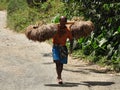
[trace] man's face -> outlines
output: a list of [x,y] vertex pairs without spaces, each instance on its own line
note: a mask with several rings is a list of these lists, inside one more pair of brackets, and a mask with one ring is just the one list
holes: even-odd
[[65,26],[65,25],[67,22],[68,21],[64,18],[61,18],[60,20],[60,24],[61,26]]

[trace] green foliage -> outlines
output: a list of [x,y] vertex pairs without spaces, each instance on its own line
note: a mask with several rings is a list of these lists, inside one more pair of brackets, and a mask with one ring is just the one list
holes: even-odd
[[8,7],[7,6],[9,0],[0,0],[0,10],[4,10]]
[[10,0],[8,5],[7,12],[8,10],[8,14],[10,14],[14,13],[19,10],[23,11],[27,8],[27,4],[25,0]]
[[[40,3],[33,6],[32,7],[32,8],[36,8],[38,13],[40,13],[39,17],[40,15],[40,19],[38,21],[42,20],[48,23],[54,22],[54,21],[56,18],[57,17],[62,14],[63,10],[62,8],[64,8],[64,4],[61,2],[59,1],[61,0],[46,0],[48,1],[44,0],[42,1],[45,3]],[[57,22],[56,20],[55,22]]]
[[[8,26],[14,30],[20,32],[22,31],[23,32],[27,26],[31,24],[35,24],[36,22],[43,21],[49,23],[50,23],[52,19],[50,18],[54,18],[56,15],[60,15],[62,11],[62,6],[63,8],[64,4],[58,0],[57,1],[55,0],[47,0],[47,3],[46,0],[42,0],[42,2],[36,3],[37,2],[40,0],[33,0],[35,1],[31,0],[9,0],[8,9],[7,7],[8,15]],[[55,19],[52,21],[56,22],[58,21],[54,21]]]
[[8,18],[8,26],[14,30],[19,31],[23,30],[28,24],[29,20],[28,19],[28,14],[29,16],[27,4],[25,0],[10,0],[8,4],[7,10],[8,16],[7,14]]
[[58,23],[60,18],[60,14],[56,15],[52,20],[52,23]]
[[26,0],[29,6],[32,7],[38,7],[43,3],[47,1],[48,0]]
[[91,20],[95,25],[95,31],[87,38],[83,40],[79,43],[79,41],[82,39],[78,40],[78,42],[80,47],[83,52],[84,55],[88,55],[93,56],[92,62],[102,62],[104,61],[102,59],[102,57],[106,57],[106,60],[104,62],[105,63],[108,65],[112,65],[115,70],[117,70],[119,67],[120,59],[119,54],[120,48],[120,39],[119,41],[120,35],[120,4],[119,0],[113,1],[115,0],[61,0],[65,3],[66,7],[64,10],[64,11],[66,14],[70,19],[74,16],[84,16],[86,20]]

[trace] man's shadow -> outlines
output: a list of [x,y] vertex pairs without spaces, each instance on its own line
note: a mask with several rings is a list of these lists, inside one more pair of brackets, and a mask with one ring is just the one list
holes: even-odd
[[88,86],[88,87],[97,86],[108,86],[116,83],[112,82],[108,82],[100,81],[83,81],[79,83],[76,83],[72,82],[74,83],[70,82],[65,82],[61,85],[57,84],[45,84],[45,86],[56,87],[77,87],[81,85]]

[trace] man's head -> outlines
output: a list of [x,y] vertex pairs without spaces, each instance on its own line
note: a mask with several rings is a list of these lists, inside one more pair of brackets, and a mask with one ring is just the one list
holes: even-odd
[[63,16],[61,16],[59,22],[60,20],[60,25],[65,26],[65,25],[67,22],[67,17]]

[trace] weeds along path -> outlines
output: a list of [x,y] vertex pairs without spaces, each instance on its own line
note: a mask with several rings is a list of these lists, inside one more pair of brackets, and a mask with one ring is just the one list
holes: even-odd
[[73,60],[69,57],[70,60],[68,64],[64,66],[63,74],[62,78],[63,76],[64,84],[62,85],[58,85],[56,81],[56,76],[55,65],[53,64],[51,52],[51,47],[49,44],[30,41],[26,38],[24,34],[20,34],[13,32],[13,31],[6,28],[6,11],[0,11],[0,90],[119,90],[120,88],[120,76],[118,75],[102,73],[97,71],[97,66],[95,65],[89,65],[81,61]]

